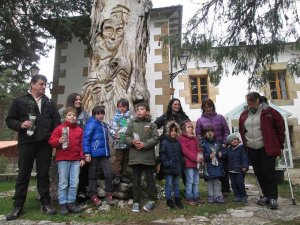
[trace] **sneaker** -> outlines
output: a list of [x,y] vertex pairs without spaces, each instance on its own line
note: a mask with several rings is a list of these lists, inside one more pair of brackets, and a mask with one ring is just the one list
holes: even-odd
[[132,208],[132,212],[140,212],[139,205],[139,203],[134,203]]
[[260,198],[257,202],[258,205],[265,206],[269,204],[269,199],[267,197],[264,197]]
[[21,207],[14,207],[8,215],[6,215],[6,220],[8,221],[17,219],[22,213],[23,212],[23,208]]
[[108,205],[114,205],[114,203],[113,198],[111,193],[107,193],[106,196],[106,201]]
[[195,206],[197,204],[194,200],[190,199],[187,199],[186,202],[186,204],[193,206]]
[[216,203],[225,203],[223,196],[217,196],[215,200]]
[[272,209],[278,209],[278,204],[276,199],[270,199],[269,202],[269,208]]
[[175,204],[177,207],[181,209],[184,208],[184,207],[180,198],[176,198],[175,196]]
[[96,196],[98,195],[93,195],[91,198],[91,200],[93,204],[93,205],[97,207],[102,205],[102,204],[101,200]]
[[120,179],[121,181],[120,176],[115,176],[112,181],[112,183],[114,186],[118,186],[120,183]]
[[74,213],[80,213],[84,210],[78,206],[74,201],[73,203],[69,203],[68,206],[68,208],[69,212]]
[[69,212],[68,207],[67,209],[67,204],[60,204],[60,214],[63,215],[67,215]]
[[151,211],[154,207],[155,206],[155,202],[153,201],[149,201],[144,205],[143,209],[147,212]]
[[42,205],[41,208],[41,210],[44,214],[49,215],[54,215],[56,214],[56,210],[53,208],[51,204],[45,204],[47,205]]
[[175,209],[175,205],[172,199],[167,199],[166,202],[167,206],[171,209]]
[[213,203],[214,201],[214,200],[213,196],[209,196],[208,199],[208,203]]

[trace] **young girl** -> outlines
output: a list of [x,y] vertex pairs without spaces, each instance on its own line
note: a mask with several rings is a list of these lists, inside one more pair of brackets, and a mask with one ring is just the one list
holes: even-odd
[[202,144],[203,154],[205,162],[205,166],[206,170],[204,174],[204,177],[208,184],[208,203],[214,203],[212,202],[220,203],[224,203],[224,199],[221,190],[221,185],[219,179],[220,177],[224,176],[224,173],[221,159],[222,155],[223,148],[221,143],[217,142],[214,135],[214,129],[211,127],[205,127],[203,130],[203,134],[204,138],[202,140]]
[[79,180],[79,174],[80,168],[85,164],[81,141],[83,132],[82,128],[77,125],[76,120],[77,113],[75,108],[69,107],[65,109],[65,122],[58,126],[53,132],[49,140],[49,144],[57,149],[56,152],[56,160],[58,167],[59,184],[58,185],[58,198],[60,206],[60,212],[63,216],[70,212],[74,213],[78,213],[82,211],[76,204],[75,200],[76,200],[77,191]]
[[199,187],[199,169],[198,165],[203,162],[202,149],[198,146],[198,142],[194,133],[194,127],[190,121],[184,121],[181,125],[182,134],[179,138],[179,141],[182,147],[182,151],[185,161],[185,168],[184,170],[186,178],[186,186],[185,184],[186,192],[186,200],[188,204],[192,205],[201,204],[200,198]]
[[[166,205],[172,209],[176,206],[179,208],[183,208],[180,197],[179,184],[180,176],[182,172],[183,166],[183,162],[181,146],[177,139],[179,135],[180,131],[179,125],[174,121],[169,121],[166,126],[166,134],[167,138],[163,140],[161,146],[160,150],[160,154],[161,168],[166,180],[165,186],[166,200]],[[172,188],[174,193],[175,201],[175,205],[173,201],[171,196]]]

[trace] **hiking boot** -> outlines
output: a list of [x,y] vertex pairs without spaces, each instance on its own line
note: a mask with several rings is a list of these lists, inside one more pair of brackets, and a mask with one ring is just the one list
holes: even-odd
[[68,203],[68,208],[69,212],[74,213],[80,213],[84,210],[78,206],[75,202],[71,203]]
[[60,204],[60,214],[63,215],[67,215],[69,212],[68,207],[67,209],[67,204]]
[[140,212],[139,205],[139,203],[134,203],[132,208],[132,212]]
[[186,204],[193,206],[197,205],[196,204],[196,202],[192,199],[187,199],[186,202]]
[[167,206],[171,209],[175,209],[175,207],[174,203],[172,199],[167,199],[166,202]]
[[209,196],[208,199],[208,203],[213,203],[214,201],[214,200],[213,196]]
[[217,196],[215,200],[216,203],[225,203],[225,201],[223,197],[224,196]]
[[179,208],[181,209],[185,207],[183,205],[181,199],[182,198],[176,198],[175,196],[175,205]]
[[93,205],[97,207],[102,205],[102,204],[101,200],[96,196],[98,195],[93,195],[91,198],[91,200],[93,204]]
[[112,183],[114,186],[118,186],[119,185],[121,180],[120,176],[115,176],[112,181]]
[[278,209],[278,204],[276,199],[270,199],[269,202],[269,208],[272,209]]
[[269,199],[267,197],[264,197],[260,198],[257,202],[258,205],[265,206],[269,204]]
[[154,207],[155,206],[155,202],[153,201],[149,201],[144,205],[143,209],[147,212],[151,211]]
[[113,196],[112,198],[112,193],[107,193],[106,196],[106,201],[108,205],[114,205]]
[[44,214],[49,215],[54,215],[56,214],[56,210],[53,208],[51,204],[45,204],[47,205],[42,205],[41,208],[41,210]]
[[22,214],[23,210],[23,208],[21,207],[14,207],[8,215],[6,215],[6,219],[7,221],[11,220],[15,220],[16,219]]

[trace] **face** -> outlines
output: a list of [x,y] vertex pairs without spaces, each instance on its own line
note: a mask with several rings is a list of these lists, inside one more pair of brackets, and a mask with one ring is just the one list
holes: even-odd
[[213,112],[213,107],[208,105],[207,103],[205,106],[204,104],[203,110],[204,108],[204,113],[207,114],[212,114]]
[[65,117],[65,120],[70,123],[75,123],[76,121],[76,117],[77,119],[76,113],[72,112],[68,112]]
[[233,146],[237,146],[239,143],[239,139],[236,138],[232,140],[230,144]]
[[208,131],[205,133],[205,137],[209,139],[212,139],[214,136],[214,131]]
[[258,108],[259,104],[259,99],[253,100],[247,99],[247,104],[250,109],[253,109]]
[[105,114],[103,114],[99,113],[95,115],[95,119],[99,121],[103,121]]
[[150,112],[146,110],[146,108],[142,106],[138,106],[140,107],[137,107],[136,112],[137,117],[140,118],[144,118],[148,116],[149,116]]
[[175,139],[177,137],[177,133],[175,128],[173,128],[170,132],[170,137]]
[[123,115],[126,111],[127,113],[128,107],[123,105],[118,105],[118,109],[120,113],[121,112]]
[[44,81],[39,79],[36,83],[31,83],[31,92],[36,95],[39,96],[43,95],[44,93],[45,95],[46,83]]
[[176,113],[180,111],[181,107],[181,105],[179,101],[175,100],[172,105],[171,107],[172,111]]
[[187,123],[186,126],[186,133],[189,134],[194,134],[194,128],[192,124],[191,123]]
[[78,95],[77,95],[74,102],[74,107],[76,108],[80,108],[81,106],[81,97]]
[[110,19],[104,22],[103,29],[103,36],[104,42],[106,46],[109,51],[113,51],[117,49],[119,46],[123,38],[124,34],[124,29],[123,24],[121,19],[115,18],[114,19]]

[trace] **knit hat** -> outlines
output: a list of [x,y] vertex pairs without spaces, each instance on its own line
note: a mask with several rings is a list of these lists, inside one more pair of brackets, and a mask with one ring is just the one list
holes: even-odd
[[229,144],[235,139],[239,139],[239,138],[236,134],[232,134],[227,137],[227,141]]

